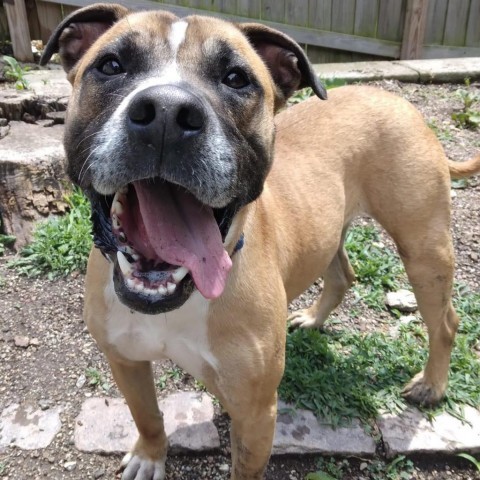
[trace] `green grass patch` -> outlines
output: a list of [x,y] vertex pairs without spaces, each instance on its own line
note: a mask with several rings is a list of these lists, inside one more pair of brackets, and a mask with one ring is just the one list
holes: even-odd
[[[314,330],[299,330],[288,334],[286,368],[279,392],[282,399],[308,409],[334,426],[348,422],[355,417],[367,422],[377,416],[380,411],[401,412],[407,407],[401,396],[401,390],[411,377],[423,368],[427,358],[428,344],[427,335],[421,321],[399,326],[395,336],[383,332],[363,333],[347,329],[325,332]],[[446,399],[437,410],[430,410],[426,413],[432,416],[445,410],[462,419],[462,404],[468,404],[478,408],[480,404],[480,364],[476,350],[480,337],[480,293],[470,292],[466,287],[457,287],[454,302],[457,311],[462,319],[456,339],[456,343],[452,356],[449,386]],[[395,254],[379,242],[378,232],[372,227],[355,227],[347,237],[347,248],[359,282],[356,286],[357,293],[366,304],[375,309],[385,309],[383,301],[385,290],[394,289],[401,285],[404,274],[404,270]]]
[[68,274],[74,271],[85,271],[89,252],[92,244],[90,213],[90,205],[87,199],[79,190],[76,189],[65,199],[69,206],[69,210],[67,214],[61,217],[50,219],[38,225],[33,233],[33,241],[20,251],[20,257],[10,262],[9,266],[14,268],[22,274],[31,277],[47,274],[48,278],[53,278]]
[[394,291],[406,285],[406,274],[398,255],[386,246],[382,244],[378,230],[372,226],[357,226],[350,229],[346,236],[345,245],[350,261],[355,272],[357,282],[353,288],[355,293],[369,307],[377,311],[385,309],[385,291]]

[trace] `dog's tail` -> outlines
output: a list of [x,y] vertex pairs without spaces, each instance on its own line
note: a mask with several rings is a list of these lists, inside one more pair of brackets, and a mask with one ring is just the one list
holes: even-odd
[[479,155],[469,160],[464,162],[450,161],[449,159],[448,163],[451,179],[458,179],[467,178],[473,175],[480,173],[480,155]]

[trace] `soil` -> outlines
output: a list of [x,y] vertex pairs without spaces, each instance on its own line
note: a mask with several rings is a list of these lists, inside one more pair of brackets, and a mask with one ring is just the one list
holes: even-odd
[[[55,281],[23,278],[6,266],[12,253],[0,258],[0,410],[13,403],[62,405],[62,429],[50,446],[43,450],[31,451],[9,448],[0,453],[0,464],[6,464],[2,478],[14,480],[45,478],[79,480],[94,478],[120,478],[116,473],[121,456],[103,456],[78,452],[72,444],[75,419],[85,398],[92,396],[119,396],[103,356],[86,330],[81,318],[84,276],[80,272]],[[480,151],[480,136],[478,131],[457,128],[451,118],[451,113],[461,109],[462,105],[455,92],[461,85],[422,85],[383,81],[374,84],[405,97],[418,107],[428,123],[435,126],[448,156],[456,160],[467,159]],[[467,189],[453,189],[453,231],[457,261],[456,280],[469,286],[472,291],[480,291],[480,265],[478,261],[480,240],[480,184],[472,181]],[[221,437],[221,452],[198,456],[190,455],[171,455],[167,464],[167,479],[228,479],[230,474],[226,468],[229,463],[228,420],[219,411],[216,421]],[[411,478],[426,480],[442,479],[465,480],[480,479],[480,474],[464,461],[454,457],[422,457],[414,459],[415,470]],[[303,480],[306,474],[316,470],[317,457],[273,457],[268,467],[267,480]],[[353,329],[382,328],[392,320],[388,313],[376,313],[357,303],[354,308],[360,313],[355,318],[348,314],[356,298],[349,292],[335,316],[350,323]],[[158,391],[159,397],[173,391],[195,389],[195,382],[191,377],[176,370],[170,361],[156,365],[156,379],[164,373],[170,374],[166,387]],[[372,478],[363,467],[365,459],[351,459],[349,468],[342,477],[347,480]],[[321,287],[320,281],[291,305],[295,309],[310,303]],[[81,384],[87,369],[94,369],[102,375],[98,385]],[[28,348],[16,346],[14,338],[19,336],[27,336],[30,340]],[[66,462],[76,462],[71,470],[65,469]],[[480,84],[473,84],[470,88],[480,93]]]

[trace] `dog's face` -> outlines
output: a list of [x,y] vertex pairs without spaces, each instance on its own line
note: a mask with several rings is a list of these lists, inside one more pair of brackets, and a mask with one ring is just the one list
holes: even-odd
[[166,12],[130,13],[119,5],[98,4],[75,12],[60,25],[47,46],[43,62],[58,50],[73,87],[67,118],[65,140],[68,174],[86,192],[92,202],[95,242],[114,262],[114,282],[117,295],[128,306],[144,313],[158,313],[180,307],[196,287],[207,298],[216,298],[222,293],[231,261],[223,245],[233,217],[239,209],[259,196],[273,159],[274,114],[293,91],[309,84],[321,98],[325,95],[301,49],[283,34],[256,24],[235,25],[211,18],[194,16],[180,19]]

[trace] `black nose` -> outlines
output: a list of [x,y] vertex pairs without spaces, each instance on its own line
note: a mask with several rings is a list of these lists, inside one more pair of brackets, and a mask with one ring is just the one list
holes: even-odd
[[143,142],[149,145],[160,146],[186,139],[188,137],[199,135],[204,129],[206,122],[206,115],[204,106],[199,98],[187,90],[177,86],[168,85],[150,87],[141,91],[133,98],[128,107],[127,116],[129,130]]

